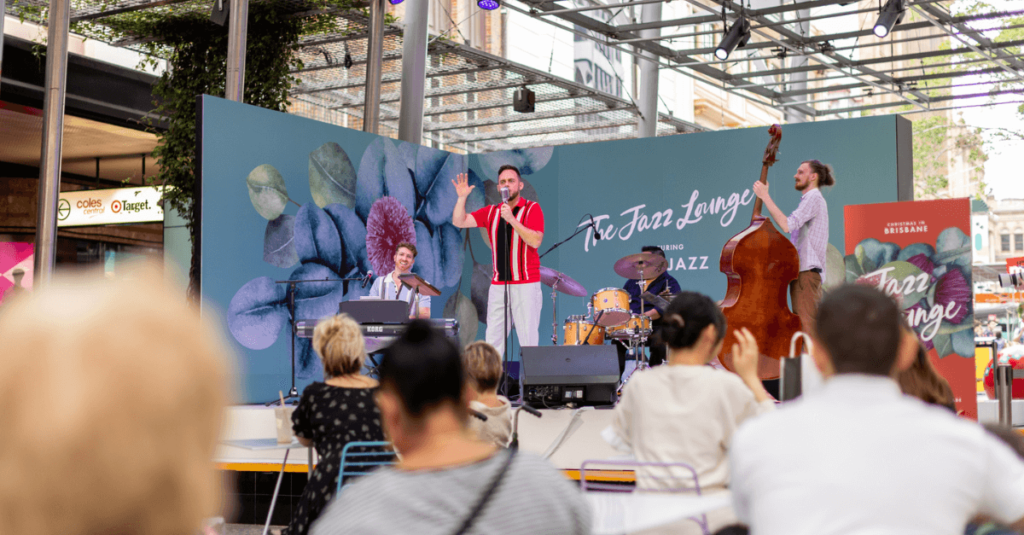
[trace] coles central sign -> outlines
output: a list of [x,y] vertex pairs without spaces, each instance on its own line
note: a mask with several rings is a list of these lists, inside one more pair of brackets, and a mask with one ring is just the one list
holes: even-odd
[[60,193],[57,208],[58,227],[159,222],[163,222],[164,216],[160,201],[162,189],[158,187],[137,187],[97,190],[86,190]]

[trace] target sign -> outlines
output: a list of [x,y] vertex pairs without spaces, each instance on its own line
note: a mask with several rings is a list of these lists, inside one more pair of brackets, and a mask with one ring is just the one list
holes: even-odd
[[122,202],[119,200],[114,200],[111,204],[111,211],[114,213],[118,213],[121,211],[122,207]]

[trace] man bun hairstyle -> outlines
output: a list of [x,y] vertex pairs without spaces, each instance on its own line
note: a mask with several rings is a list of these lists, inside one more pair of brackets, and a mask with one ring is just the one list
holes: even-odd
[[813,172],[817,174],[818,178],[818,187],[834,186],[835,182],[834,172],[831,165],[824,164],[818,160],[807,160],[801,163],[808,164]]
[[700,293],[685,291],[677,295],[663,313],[663,324],[659,332],[660,341],[673,349],[684,349],[692,347],[699,339],[700,335],[708,325],[714,325],[716,333],[716,344],[724,338],[726,327],[726,318],[717,304],[708,297]]
[[392,391],[400,398],[406,411],[411,417],[418,419],[431,409],[444,402],[451,402],[458,407],[462,407],[464,373],[461,356],[455,344],[425,320],[418,319],[410,322],[398,339],[385,349],[378,370],[381,387]]
[[836,373],[855,373],[889,377],[894,369],[904,328],[902,314],[895,301],[874,287],[861,284],[848,284],[829,292],[820,303],[816,318],[816,335],[829,354]]
[[501,173],[507,170],[512,170],[516,172],[517,178],[521,180],[521,174],[519,168],[510,164],[506,164],[499,167],[497,175],[500,177]]
[[409,250],[413,254],[414,260],[418,254],[417,250],[415,245],[411,243],[403,241],[403,242],[398,243],[395,250],[396,255],[399,248],[405,248]]

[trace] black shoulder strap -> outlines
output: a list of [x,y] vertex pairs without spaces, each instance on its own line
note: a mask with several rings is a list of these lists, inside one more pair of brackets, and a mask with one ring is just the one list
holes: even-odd
[[473,523],[482,511],[501,482],[509,468],[515,455],[516,451],[509,449],[507,455],[507,457],[499,471],[492,480],[483,494],[473,508],[460,527],[455,533],[455,535],[463,535],[469,530]]

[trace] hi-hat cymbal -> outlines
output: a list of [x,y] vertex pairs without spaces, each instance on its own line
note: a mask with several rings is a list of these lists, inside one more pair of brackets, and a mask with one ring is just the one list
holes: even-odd
[[567,275],[544,266],[540,266],[541,282],[546,285],[568,295],[581,297],[585,297],[589,295],[586,289],[579,283]]
[[657,277],[667,270],[667,262],[665,258],[659,255],[652,253],[637,253],[620,258],[614,265],[614,269],[615,273],[625,278],[634,280],[643,279],[649,280]]

